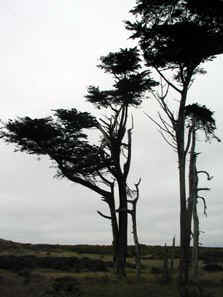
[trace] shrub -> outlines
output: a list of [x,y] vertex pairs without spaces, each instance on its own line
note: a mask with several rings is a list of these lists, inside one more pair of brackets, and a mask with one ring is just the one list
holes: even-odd
[[220,265],[216,263],[209,263],[211,264],[204,265],[203,268],[204,270],[210,272],[214,272],[223,271],[223,267]]

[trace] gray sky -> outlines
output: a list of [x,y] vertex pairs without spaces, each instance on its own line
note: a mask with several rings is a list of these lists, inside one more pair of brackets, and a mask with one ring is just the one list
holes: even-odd
[[[75,0],[0,0],[0,34],[1,38],[0,57],[0,91],[1,99],[0,118],[4,120],[18,116],[48,116],[53,108],[76,108],[82,110],[95,111],[83,98],[88,85],[110,86],[110,79],[97,68],[99,57],[122,47],[127,47],[132,45],[128,39],[128,32],[124,29],[123,20],[128,19],[128,11],[135,5],[135,0],[91,1]],[[73,244],[86,243],[111,244],[111,227],[109,222],[97,215],[96,210],[107,211],[106,207],[96,194],[66,180],[58,180],[53,178],[55,171],[46,157],[39,162],[36,157],[20,153],[13,153],[13,145],[8,146],[0,142],[0,238],[22,242],[41,243],[61,243]],[[138,205],[138,221],[140,241],[147,244],[160,244],[169,243],[175,234],[179,241],[179,202],[176,154],[163,142],[157,129],[144,115],[143,110],[154,115],[159,109],[151,99],[135,112],[135,126],[133,144],[133,164],[130,182],[135,183],[142,176],[141,195]],[[222,198],[223,186],[221,170],[222,166],[222,143],[205,143],[199,142],[199,151],[203,151],[199,159],[198,168],[208,170],[215,178],[207,184],[204,179],[202,185],[212,187],[207,199],[208,217],[204,217],[200,203],[201,236],[202,245],[223,246],[223,222],[222,218],[223,208]],[[199,76],[189,92],[189,102],[199,102],[214,110],[218,128],[217,135],[223,140],[223,115],[222,93],[223,79],[222,72],[223,58],[219,57],[204,66],[208,72],[205,76]],[[175,93],[172,99],[178,99]],[[131,239],[131,228],[128,235]]]

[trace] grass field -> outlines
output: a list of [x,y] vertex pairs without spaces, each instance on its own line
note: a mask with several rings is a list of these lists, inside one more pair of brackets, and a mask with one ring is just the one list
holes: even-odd
[[[0,297],[75,297],[79,296],[88,297],[121,297],[173,297],[178,296],[176,281],[178,262],[176,258],[174,262],[174,270],[171,276],[171,280],[167,283],[163,281],[162,273],[163,261],[162,259],[163,251],[162,247],[143,246],[143,267],[140,280],[136,280],[136,275],[134,267],[134,258],[130,253],[134,250],[130,247],[129,251],[127,274],[127,278],[123,280],[118,279],[114,275],[110,266],[99,266],[103,263],[110,263],[112,260],[111,247],[101,246],[67,246],[31,245],[17,244],[0,240]],[[223,266],[223,249],[202,248],[201,252],[200,271],[200,283],[207,296],[219,297],[223,297],[223,271],[216,271],[208,272],[203,269],[205,261],[209,263],[215,261],[218,265]],[[74,258],[77,263],[85,263],[85,266],[82,265],[78,271],[68,265]],[[56,263],[58,258],[58,266],[52,266],[52,260]],[[97,270],[93,265],[99,265]],[[34,266],[35,259],[38,260]],[[176,255],[179,253],[176,248]],[[40,267],[38,267],[38,263],[41,263]],[[14,261],[15,265],[10,264]]]

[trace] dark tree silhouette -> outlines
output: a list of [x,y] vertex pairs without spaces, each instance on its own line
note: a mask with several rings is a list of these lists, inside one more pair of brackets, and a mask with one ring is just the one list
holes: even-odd
[[[82,185],[99,194],[109,207],[110,216],[97,212],[104,217],[111,220],[112,226],[115,264],[115,271],[123,277],[125,273],[125,269],[127,250],[127,187],[127,180],[130,169],[132,144],[131,139],[132,128],[127,129],[128,125],[129,108],[139,106],[144,92],[157,84],[150,77],[148,72],[140,71],[140,63],[139,54],[136,48],[122,49],[115,53],[110,53],[106,56],[101,58],[100,68],[114,76],[114,86],[108,90],[101,90],[97,87],[92,86],[88,88],[87,100],[100,109],[106,109],[106,116],[98,120],[87,112],[80,112],[74,108],[69,110],[63,109],[57,109],[51,117],[36,119],[26,117],[8,121],[1,130],[1,136],[6,142],[16,144],[16,149],[30,154],[41,155],[48,155],[56,165],[58,176],[63,176],[74,182]],[[94,128],[101,136],[95,144],[91,144],[88,139],[88,130]],[[118,210],[115,205],[115,186],[118,190],[119,202]]]
[[[210,1],[176,0],[137,0],[136,5],[131,11],[136,20],[132,22],[126,21],[126,28],[134,33],[131,37],[139,40],[139,44],[142,50],[145,61],[147,67],[152,67],[156,70],[168,87],[166,92],[161,93],[158,97],[159,102],[167,117],[168,121],[161,119],[163,128],[172,139],[175,139],[179,165],[180,205],[180,236],[181,256],[179,276],[179,282],[181,294],[183,297],[189,296],[188,286],[189,282],[189,267],[190,229],[190,221],[188,215],[185,170],[186,156],[188,152],[188,147],[185,143],[185,107],[187,99],[188,90],[194,80],[195,74],[205,72],[200,68],[200,64],[208,60],[212,60],[214,55],[223,54],[223,2],[219,0]],[[179,105],[177,109],[177,117],[166,100],[168,88],[171,88],[179,94]],[[173,79],[170,78],[170,71],[173,75]]]
[[102,90],[93,86],[89,86],[87,98],[90,102],[101,108],[109,108],[111,115],[100,121],[98,128],[102,133],[102,144],[104,153],[109,156],[113,163],[113,167],[108,168],[116,183],[118,188],[119,198],[119,206],[117,211],[118,215],[118,237],[116,242],[117,248],[117,261],[119,269],[116,271],[123,276],[125,275],[125,264],[127,252],[127,233],[128,221],[127,180],[129,173],[131,162],[132,138],[132,128],[128,128],[129,108],[136,107],[141,104],[144,93],[157,85],[155,81],[151,79],[149,71],[140,71],[141,68],[139,54],[136,47],[131,49],[122,49],[116,53],[111,53],[107,56],[101,58],[101,63],[98,67],[107,72],[113,75],[114,81],[114,88],[109,90]]
[[201,106],[196,103],[185,106],[186,126],[189,131],[188,134],[188,140],[190,144],[189,153],[190,151],[189,166],[189,189],[188,208],[188,212],[189,220],[193,219],[193,233],[193,238],[192,277],[193,282],[196,286],[198,292],[202,291],[199,285],[199,267],[198,263],[199,259],[199,237],[200,233],[199,224],[199,217],[197,211],[197,206],[198,200],[202,200],[204,207],[204,214],[206,214],[206,201],[204,196],[199,192],[208,191],[211,189],[203,187],[199,187],[199,175],[204,174],[209,181],[212,178],[207,171],[203,170],[197,170],[197,158],[199,154],[196,151],[197,139],[197,135],[199,132],[203,132],[205,137],[206,142],[212,139],[220,140],[215,134],[216,126],[215,121],[213,117],[213,112],[209,110],[205,105]]

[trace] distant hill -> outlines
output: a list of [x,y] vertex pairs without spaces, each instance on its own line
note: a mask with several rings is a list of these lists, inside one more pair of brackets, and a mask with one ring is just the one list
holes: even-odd
[[[89,244],[72,245],[45,244],[20,243],[8,240],[0,239],[0,254],[13,254],[11,255],[20,254],[26,254],[38,252],[52,252],[56,251],[60,253],[60,252],[64,251],[75,252],[79,254],[90,254],[111,255],[113,249],[111,245],[87,245]],[[141,244],[141,250],[142,256],[146,255],[150,255],[156,258],[162,258],[164,254],[164,246],[160,246],[156,245],[156,246]],[[200,257],[203,258],[216,257],[223,258],[223,248],[214,246],[215,247],[200,247]],[[135,252],[135,246],[128,246],[128,256],[134,256]],[[180,257],[180,251],[179,247],[175,247],[175,257]],[[170,249],[172,247],[167,247]]]

